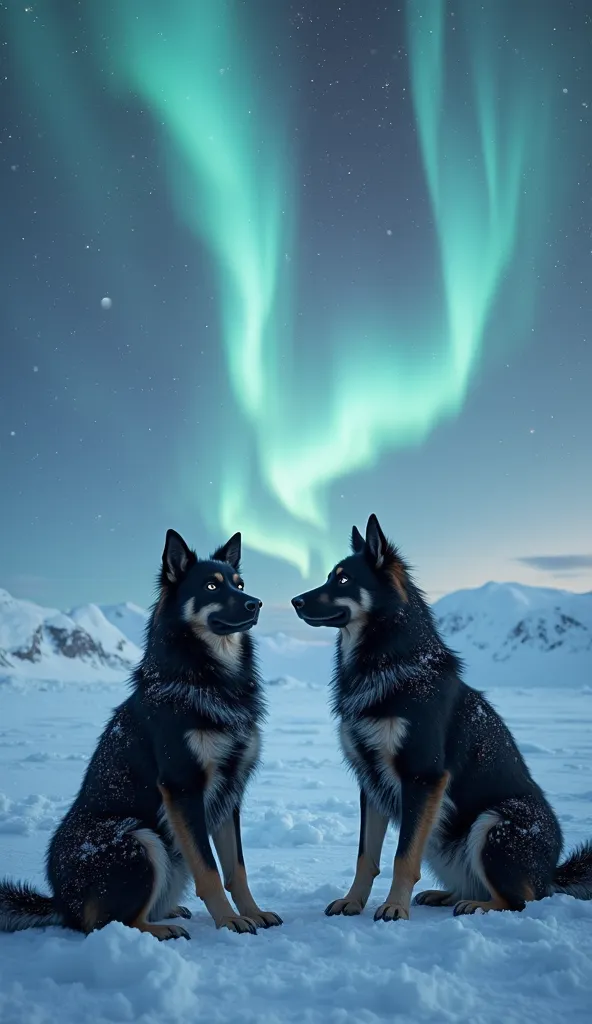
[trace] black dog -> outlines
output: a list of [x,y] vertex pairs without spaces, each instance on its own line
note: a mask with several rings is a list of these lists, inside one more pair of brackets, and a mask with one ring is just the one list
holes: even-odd
[[583,845],[558,867],[563,842],[560,826],[540,787],[534,782],[508,728],[484,696],[461,681],[461,664],[439,636],[430,610],[395,547],[385,537],[375,516],[369,518],[365,541],[355,526],[352,533],[353,555],[345,558],[330,574],[325,585],[292,599],[298,616],[313,626],[339,627],[332,707],[340,723],[341,746],[360,787],[361,826],[356,874],[348,895],[329,904],[326,914],[358,915],[366,904],[379,869],[382,845],[389,821],[400,828],[391,892],[373,916],[385,920],[408,918],[412,889],[418,880],[423,856],[446,890],[421,892],[415,903],[454,907],[455,915],[493,909],[522,909],[527,902],[561,891],[583,899],[592,898],[592,842]]
[[[258,763],[261,723],[265,709],[251,641],[245,632],[257,623],[261,602],[245,594],[239,571],[241,539],[237,533],[208,560],[199,560],[177,533],[168,530],[159,580],[159,595],[148,624],[144,657],[133,678],[133,694],[116,709],[99,742],[74,803],[52,838],[47,857],[47,874],[53,897],[41,896],[25,884],[0,883],[0,930],[11,931],[54,924],[88,932],[115,920],[162,938],[190,937],[183,927],[151,923],[166,918],[192,915],[177,904],[190,877],[217,926],[243,933],[282,923],[276,914],[259,910],[248,888],[240,835],[240,807],[245,788]],[[225,895],[209,840],[211,834],[220,859],[226,886],[238,910],[238,915]]]

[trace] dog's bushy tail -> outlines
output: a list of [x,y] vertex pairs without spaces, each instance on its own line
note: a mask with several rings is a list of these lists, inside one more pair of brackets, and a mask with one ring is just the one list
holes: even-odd
[[33,928],[41,928],[53,925],[62,925],[62,917],[56,912],[54,899],[38,893],[27,883],[15,883],[3,879],[0,883],[0,931],[11,932]]
[[587,900],[592,898],[592,841],[587,841],[576,847],[566,861],[557,867],[553,884],[553,891],[567,894],[579,899]]

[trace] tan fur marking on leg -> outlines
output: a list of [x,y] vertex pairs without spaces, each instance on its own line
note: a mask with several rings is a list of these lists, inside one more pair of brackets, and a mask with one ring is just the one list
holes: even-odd
[[239,862],[234,822],[228,819],[219,829],[213,837],[223,871],[225,889],[230,892],[233,901],[240,914],[254,921],[258,926],[267,927],[282,924],[281,918],[273,912],[262,910],[256,902],[250,890],[244,865]]
[[175,835],[187,864],[194,878],[196,895],[202,899],[218,928],[225,927],[238,932],[256,932],[256,924],[250,918],[236,914],[226,895],[217,869],[208,868],[196,847],[188,827],[165,787],[159,785],[168,821]]
[[192,873],[197,888],[204,874],[208,870],[195,846],[192,836],[182,815],[172,799],[167,789],[159,784],[158,788],[161,794],[168,821],[178,841],[185,859]]
[[438,813],[450,776],[450,772],[445,772],[437,785],[428,796],[415,834],[405,857],[397,859],[401,862],[401,867],[406,878],[414,877],[413,885],[421,877],[421,865],[424,849]]
[[[424,849],[435,821],[450,777],[446,771],[427,798],[413,838],[405,855],[400,857],[395,857],[393,880],[386,902],[375,912],[386,920],[396,916],[408,919],[411,896],[414,886],[421,876],[421,865]],[[394,915],[389,913],[385,916],[379,912],[390,905],[396,908]]]
[[262,913],[253,896],[250,890],[247,879],[246,870],[243,865],[237,864],[235,870],[233,879],[230,888],[231,897],[237,908],[241,914],[251,917]]
[[362,853],[357,859],[355,876],[347,898],[353,900],[359,900],[363,908],[369,897],[374,880],[380,873],[379,868],[372,857],[366,853]]
[[364,840],[364,851],[357,859],[355,876],[349,891],[344,898],[335,900],[327,907],[325,912],[327,916],[342,914],[346,916],[353,916],[362,912],[369,898],[375,878],[380,874],[380,858],[388,821],[369,803],[366,810],[366,820]]
[[229,818],[224,822],[213,836],[213,840],[215,845],[222,868],[224,881],[224,886],[227,891],[231,891],[234,884],[236,870],[239,865],[235,831],[233,819]]
[[196,881],[196,893],[204,902],[215,920],[219,918],[234,913],[226,895],[217,869],[207,869],[204,864],[203,871]]
[[534,889],[529,883],[525,883],[523,893],[523,897],[526,902],[530,902],[535,901],[536,898]]
[[[122,922],[132,927],[139,928],[139,923],[145,923],[146,927],[139,930],[151,930],[146,923],[153,906],[158,899],[159,891],[162,886],[162,866],[160,879],[158,868],[158,856],[155,864],[155,853],[146,837],[152,835],[154,840],[158,845],[162,845],[156,836],[148,830],[141,830],[130,833],[146,852],[153,875],[152,891],[146,904],[134,922],[130,924],[126,921]],[[91,896],[84,902],[82,917],[83,931],[88,934],[97,928],[101,919],[101,904],[98,896]],[[160,938],[179,937],[171,935],[164,935]],[[103,924],[107,923],[103,918]]]
[[194,879],[196,895],[204,901],[208,910],[216,922],[221,918],[232,913],[232,908],[226,896],[217,869],[208,869],[194,843],[192,836],[182,815],[174,803],[165,787],[158,785],[160,790],[169,823],[176,837],[186,862]]
[[508,901],[504,898],[487,882],[487,886],[490,893],[490,899],[485,901],[471,900],[461,900],[455,904],[454,913],[455,916],[473,914],[477,909],[481,909],[483,912],[508,910],[511,909]]
[[456,903],[454,911],[455,916],[468,915],[472,914],[479,909],[484,912],[509,910],[510,906],[507,901],[496,893],[492,893],[492,898],[487,901],[462,900]]
[[355,877],[349,891],[342,899],[334,900],[325,911],[330,916],[341,914],[348,916],[354,916],[361,913],[366,905],[372,889],[373,882],[380,872],[372,857],[364,853],[357,858]]

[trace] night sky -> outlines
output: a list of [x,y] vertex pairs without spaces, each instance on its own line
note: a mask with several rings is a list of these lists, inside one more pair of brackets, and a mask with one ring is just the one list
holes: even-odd
[[266,602],[261,627],[280,621],[279,607],[345,553],[352,523],[363,528],[371,511],[402,549],[430,596],[495,579],[592,590],[592,17],[589,0],[415,0],[387,3],[370,0],[171,0],[31,1],[2,3],[0,158],[0,479],[1,483],[0,584],[17,596],[64,607],[86,602],[149,601],[167,527],[178,529],[201,554],[242,529],[247,587]]

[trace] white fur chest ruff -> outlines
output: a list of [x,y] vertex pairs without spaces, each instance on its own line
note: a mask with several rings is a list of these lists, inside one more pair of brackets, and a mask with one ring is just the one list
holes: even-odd
[[367,718],[363,717],[355,721],[342,721],[340,728],[340,741],[345,758],[355,772],[358,782],[376,808],[391,818],[398,818],[400,805],[400,779],[395,766],[395,758],[402,746],[408,729],[408,722],[402,718]]
[[[220,816],[225,817],[228,804],[230,814],[233,807],[239,804],[251,770],[259,755],[260,747],[260,733],[258,727],[253,727],[247,737],[238,741],[235,735],[217,730],[188,730],[185,735],[186,742],[199,767],[205,772],[205,804],[208,817],[220,820]],[[231,756],[234,761],[231,771],[226,767]]]

